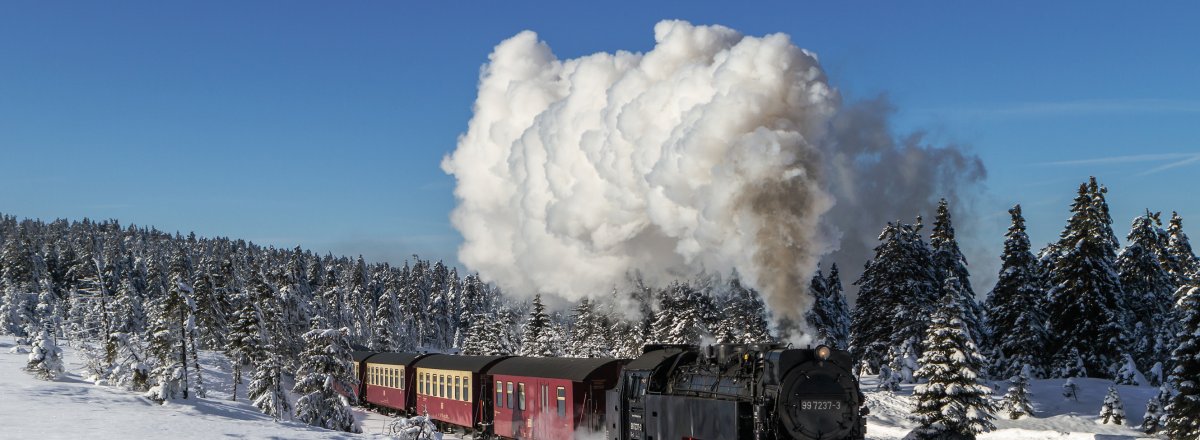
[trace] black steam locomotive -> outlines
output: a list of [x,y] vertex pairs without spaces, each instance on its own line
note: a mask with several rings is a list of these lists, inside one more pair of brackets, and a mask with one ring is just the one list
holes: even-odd
[[850,354],[822,346],[815,349],[789,349],[781,345],[723,345],[702,348],[692,345],[651,345],[635,360],[513,357],[509,356],[462,356],[441,354],[354,352],[354,369],[361,385],[354,392],[364,404],[401,413],[427,415],[442,429],[471,433],[473,438],[565,440],[580,436],[618,440],[789,440],[864,439],[865,431],[863,397],[850,370]]
[[607,393],[606,438],[614,440],[697,439],[779,440],[784,439],[863,439],[865,435],[865,409],[857,381],[851,371],[851,360],[848,353],[821,346],[815,349],[787,349],[780,345],[713,345],[701,350],[694,346],[649,346],[643,355],[624,366],[616,387]]

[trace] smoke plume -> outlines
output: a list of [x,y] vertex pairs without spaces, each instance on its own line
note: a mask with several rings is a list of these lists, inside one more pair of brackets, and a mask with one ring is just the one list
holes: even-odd
[[[572,300],[608,292],[631,272],[639,272],[648,283],[658,284],[703,273],[740,272],[744,283],[760,290],[777,320],[799,324],[812,302],[806,286],[820,259],[838,248],[837,239],[861,233],[858,218],[893,218],[897,213],[862,214],[856,209],[876,210],[875,199],[895,200],[891,208],[915,198],[928,201],[942,180],[925,187],[890,186],[888,178],[931,168],[957,176],[961,161],[977,161],[952,148],[927,148],[894,141],[886,129],[887,106],[883,101],[843,109],[840,96],[828,83],[815,55],[794,45],[786,34],[751,37],[721,26],[696,26],[680,21],[663,21],[654,26],[655,47],[647,53],[615,52],[561,60],[532,32],[526,31],[498,44],[482,71],[474,114],[455,151],[443,160],[443,169],[457,179],[455,194],[459,202],[451,219],[465,239],[458,256],[463,264],[512,293],[545,293]],[[859,130],[857,125],[877,124],[876,130]]]

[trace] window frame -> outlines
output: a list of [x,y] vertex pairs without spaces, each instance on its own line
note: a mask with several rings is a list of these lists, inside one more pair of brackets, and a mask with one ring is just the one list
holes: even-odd
[[514,383],[510,381],[506,381],[506,403],[505,407],[509,409],[513,409],[514,405],[513,406],[513,401]]
[[523,383],[518,383],[518,408],[521,412],[526,410],[526,394],[525,392],[526,388],[526,384],[522,382]]
[[504,399],[503,388],[503,381],[497,380],[495,387],[495,408],[503,408]]
[[557,401],[557,413],[559,417],[566,417],[566,391],[565,387],[561,387],[556,387]]

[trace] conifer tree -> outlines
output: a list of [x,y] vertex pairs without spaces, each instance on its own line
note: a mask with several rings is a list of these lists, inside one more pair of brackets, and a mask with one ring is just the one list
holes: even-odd
[[1031,416],[1035,413],[1030,400],[1029,381],[1030,368],[1024,366],[1017,375],[1011,378],[1011,384],[1003,399],[1003,407],[1006,412],[1009,419],[1016,420],[1026,416]]
[[[1182,287],[1177,295],[1180,299],[1176,304],[1175,313],[1179,320],[1179,327],[1176,339],[1178,345],[1172,353],[1171,364],[1175,366],[1172,371],[1172,387],[1175,393],[1167,410],[1166,433],[1170,439],[1200,439],[1200,379],[1200,340],[1200,285],[1190,284]],[[1198,273],[1192,273],[1193,281]]]
[[234,317],[233,326],[226,338],[228,342],[226,353],[232,364],[232,385],[231,400],[236,401],[238,386],[243,382],[242,378],[244,368],[256,360],[263,359],[267,355],[263,346],[261,320],[260,313],[255,302],[251,301],[249,296],[242,294],[240,300],[242,304]]
[[939,286],[946,278],[953,277],[958,279],[961,287],[959,300],[963,311],[963,320],[974,342],[981,348],[989,346],[988,334],[985,326],[983,310],[975,298],[975,294],[969,281],[968,263],[957,243],[947,202],[944,198],[939,202],[929,244],[933,254],[933,260],[938,278]]
[[40,331],[28,357],[28,363],[26,369],[39,379],[48,380],[54,380],[63,374],[62,350],[58,347],[51,331],[51,326],[48,322]]
[[1195,278],[1189,275],[1200,273],[1200,260],[1194,253],[1188,237],[1182,229],[1182,219],[1177,212],[1173,212],[1167,229],[1168,241],[1166,250],[1172,264],[1167,269],[1174,279],[1176,284],[1181,286],[1187,284]]
[[657,342],[669,344],[698,344],[705,331],[699,293],[689,285],[679,282],[674,282],[662,291],[660,297],[660,310],[654,323],[654,337]]
[[467,355],[501,355],[498,353],[494,353],[492,348],[500,345],[494,341],[501,336],[495,332],[495,323],[496,319],[489,314],[485,313],[478,313],[470,322],[462,342],[461,349],[462,354]]
[[1138,368],[1147,369],[1157,362],[1167,360],[1171,348],[1166,342],[1174,332],[1170,325],[1170,313],[1173,302],[1174,281],[1166,268],[1162,267],[1162,256],[1167,254],[1165,238],[1167,234],[1159,228],[1159,214],[1148,212],[1134,219],[1126,246],[1119,255],[1116,264],[1129,320],[1136,330],[1131,334],[1134,359],[1138,360]]
[[828,277],[824,276],[819,269],[814,276],[810,285],[810,292],[814,298],[813,308],[808,314],[807,319],[809,323],[817,332],[820,343],[839,349],[845,349],[849,343],[850,323],[849,311],[844,298],[840,278],[836,264],[834,264]]
[[595,308],[595,303],[584,297],[574,310],[570,320],[572,326],[564,352],[567,357],[591,358],[606,357],[611,356],[605,336],[609,330],[602,317]]
[[916,439],[974,439],[977,434],[994,429],[990,389],[979,383],[979,373],[985,364],[970,336],[962,317],[964,312],[961,308],[961,286],[954,276],[945,281],[944,295],[928,329],[923,343],[925,347],[916,376],[928,382],[915,386],[913,396],[916,402],[914,417],[919,426],[912,432]]
[[[735,271],[730,278],[727,289],[727,293],[719,320],[716,325],[715,338],[722,343],[764,343],[772,340],[766,314],[765,306],[756,291],[744,287],[741,283],[739,274]],[[639,348],[635,354],[640,354],[640,344],[637,344]]]
[[875,250],[875,258],[868,262],[863,274],[855,284],[860,288],[857,304],[852,317],[850,351],[858,361],[865,361],[874,370],[888,361],[887,354],[889,347],[901,345],[904,341],[923,338],[939,292],[930,252],[919,233],[921,226],[918,218],[917,225],[887,224],[879,238],[882,242]]
[[349,338],[349,329],[326,329],[316,328],[303,335],[306,345],[296,377],[296,383],[293,391],[300,396],[296,402],[295,415],[297,420],[311,425],[329,429],[356,433],[361,432],[350,410],[348,401],[337,390],[357,390],[357,381],[352,372],[351,349]]
[[[1050,347],[1057,372],[1075,367],[1076,360],[1081,360],[1088,374],[1097,377],[1112,378],[1119,358],[1119,349],[1128,338],[1122,333],[1124,313],[1120,306],[1121,286],[1114,267],[1116,240],[1111,231],[1111,221],[1103,194],[1107,190],[1098,186],[1093,178],[1090,183],[1081,185],[1072,207],[1072,214],[1058,244],[1063,252],[1056,260],[1049,276],[1053,284],[1048,294],[1048,312],[1049,334],[1053,336]],[[1072,359],[1072,353],[1078,353],[1078,358]]]
[[1012,221],[1007,233],[1002,256],[1002,264],[996,285],[987,298],[988,323],[995,342],[991,353],[993,374],[1000,377],[1007,377],[1017,374],[1027,367],[1035,378],[1044,376],[1044,355],[1048,337],[1045,329],[1044,296],[1037,270],[1037,260],[1032,254],[1020,205],[1016,205],[1009,210]]
[[1136,386],[1140,384],[1138,378],[1140,373],[1133,359],[1128,353],[1123,356],[1123,361],[1121,366],[1116,375],[1114,382],[1118,385],[1132,385]]
[[394,351],[397,347],[395,331],[397,327],[398,312],[399,304],[394,290],[389,289],[379,298],[379,302],[375,312],[375,321],[374,336],[370,345],[371,349],[377,351]]
[[254,375],[246,389],[246,398],[257,408],[265,414],[278,421],[290,414],[291,406],[288,402],[288,398],[283,386],[283,364],[279,359],[279,355],[275,354],[268,345],[267,350],[255,364]]
[[543,357],[554,356],[557,350],[554,346],[552,323],[546,312],[539,293],[533,299],[530,315],[523,328],[522,344],[520,352],[522,356]]
[[1141,429],[1148,434],[1155,434],[1161,431],[1166,419],[1166,413],[1165,409],[1169,405],[1171,396],[1169,390],[1164,386],[1160,386],[1157,394],[1148,401],[1146,410],[1141,425]]
[[1112,423],[1118,425],[1123,425],[1126,417],[1123,406],[1115,385],[1110,385],[1108,392],[1103,401],[1102,407],[1099,416],[1104,424]]
[[829,312],[830,320],[829,335],[827,342],[831,347],[844,350],[849,347],[851,321],[849,308],[846,301],[838,267],[834,262],[826,279],[826,308]]
[[165,287],[165,293],[156,304],[150,325],[150,354],[156,358],[157,364],[152,375],[159,383],[148,392],[147,397],[162,403],[177,398],[189,399],[190,383],[189,367],[195,366],[194,352],[188,345],[194,342],[195,327],[192,316],[194,304],[190,299],[191,287],[187,283],[191,276],[190,260],[182,249],[176,249],[169,271],[168,279],[169,287]]

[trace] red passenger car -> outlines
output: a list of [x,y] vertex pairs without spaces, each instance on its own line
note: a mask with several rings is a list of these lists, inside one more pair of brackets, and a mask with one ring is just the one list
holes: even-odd
[[494,383],[494,399],[493,406],[494,434],[505,438],[542,440],[551,439],[571,439],[576,431],[598,432],[603,430],[605,403],[605,391],[615,386],[620,373],[621,361],[610,359],[513,357],[499,362],[487,372]]
[[507,358],[507,356],[464,356],[435,354],[421,359],[415,362],[416,386],[416,403],[415,412],[420,415],[428,414],[431,418],[447,424],[461,427],[471,430],[486,430],[489,421],[486,403],[491,399],[487,396],[490,387],[484,373],[495,363]]
[[405,414],[412,414],[415,400],[415,383],[416,375],[413,369],[413,363],[429,355],[414,353],[379,353],[365,358],[362,380],[364,384],[364,400],[371,404],[398,411]]

